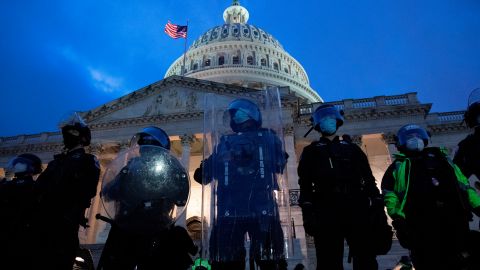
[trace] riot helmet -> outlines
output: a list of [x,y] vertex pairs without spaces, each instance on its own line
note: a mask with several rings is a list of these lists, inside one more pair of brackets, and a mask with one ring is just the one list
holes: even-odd
[[475,88],[472,92],[469,97],[467,110],[464,115],[464,119],[469,128],[474,128],[480,126],[480,88]]
[[171,145],[170,140],[167,134],[163,129],[154,126],[150,126],[145,128],[141,131],[134,135],[131,140],[130,145],[138,144],[140,146],[146,145],[159,146],[168,150],[170,150]]
[[230,118],[230,126],[234,132],[240,132],[260,128],[262,124],[262,118],[260,110],[256,104],[249,100],[245,99],[237,99],[232,101],[229,105],[227,110],[229,114]]
[[39,174],[42,170],[42,164],[41,160],[38,156],[29,153],[25,153],[17,156],[10,161],[7,166],[7,171],[15,174],[15,176],[28,175],[34,175]]
[[312,123],[313,129],[325,135],[329,136],[335,134],[338,128],[343,125],[344,121],[344,112],[333,105],[329,104],[325,104],[318,107],[312,115],[310,119]]
[[68,149],[71,149],[79,145],[86,146],[90,145],[91,139],[91,132],[85,121],[83,119],[76,111],[64,121],[61,121],[60,126],[61,124],[61,129],[65,147]]
[[418,125],[414,124],[409,124],[400,128],[395,139],[396,139],[396,143],[397,149],[401,152],[409,151],[410,152],[419,152],[423,150],[428,144],[430,137],[429,133],[422,127]]

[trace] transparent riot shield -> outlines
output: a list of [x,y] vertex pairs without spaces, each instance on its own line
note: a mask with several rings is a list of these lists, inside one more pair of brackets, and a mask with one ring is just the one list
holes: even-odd
[[174,223],[177,216],[181,215],[177,208],[184,209],[189,197],[190,185],[187,172],[176,158],[167,150],[161,147],[150,145],[136,145],[120,153],[108,166],[104,175],[101,193],[102,201],[106,215],[119,227],[129,231],[148,234],[160,231]]
[[202,257],[209,259],[213,266],[228,267],[248,266],[249,270],[259,266],[281,267],[291,255],[291,234],[287,184],[285,171],[287,156],[284,147],[280,97],[277,89],[249,93],[247,98],[230,98],[225,96],[207,95],[205,99],[204,130],[204,158],[202,164],[202,201],[203,229],[208,232],[202,240]]

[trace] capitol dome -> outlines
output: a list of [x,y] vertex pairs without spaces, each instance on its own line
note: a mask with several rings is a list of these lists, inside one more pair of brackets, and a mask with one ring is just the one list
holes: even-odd
[[[295,93],[311,102],[319,102],[324,100],[310,87],[307,74],[300,63],[284,50],[283,46],[270,34],[263,30],[247,23],[249,16],[248,10],[240,5],[238,0],[234,0],[232,5],[225,10],[223,14],[225,24],[212,28],[195,40],[186,53],[185,72],[184,76],[194,78],[201,79],[259,89],[264,89],[270,86],[287,86]],[[183,54],[167,70],[165,77],[173,75],[182,75]]]

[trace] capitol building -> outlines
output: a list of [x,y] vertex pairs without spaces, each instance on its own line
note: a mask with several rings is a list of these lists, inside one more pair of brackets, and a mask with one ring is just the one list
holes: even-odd
[[[289,156],[286,172],[291,215],[282,221],[283,228],[292,232],[292,243],[296,251],[289,260],[289,269],[300,261],[310,269],[315,269],[315,253],[312,239],[304,232],[300,208],[297,201],[299,194],[297,167],[299,157],[304,147],[319,137],[315,131],[303,138],[310,126],[309,118],[316,107],[325,102],[311,86],[307,72],[297,60],[267,31],[248,23],[250,12],[236,0],[232,5],[226,8],[223,14],[224,23],[208,30],[194,41],[187,51],[184,64],[184,55],[179,56],[170,66],[162,79],[105,104],[81,113],[92,131],[92,144],[88,148],[89,152],[97,156],[103,171],[122,149],[126,149],[133,134],[148,126],[154,125],[162,128],[170,135],[173,153],[189,171],[191,182],[191,195],[183,215],[177,222],[185,227],[196,241],[201,234],[201,195],[202,187],[193,180],[193,174],[203,158],[203,126],[204,114],[203,101],[206,94],[229,98],[256,98],[258,91],[277,86],[281,95],[285,149]],[[338,132],[351,135],[353,139],[366,153],[378,185],[396,150],[393,141],[393,136],[400,126],[413,122],[426,127],[432,134],[432,145],[445,147],[453,154],[458,142],[467,136],[470,131],[463,122],[463,112],[430,113],[432,104],[419,101],[415,92],[400,95],[367,97],[363,99],[349,99],[326,102],[345,110],[345,123]],[[9,160],[19,154],[28,152],[39,156],[45,165],[53,159],[53,155],[62,151],[62,134],[58,131],[7,137],[0,137],[0,176],[5,174],[4,169]],[[79,232],[82,244],[97,246],[105,242],[109,227],[103,222],[95,219],[95,214],[102,212],[101,198],[97,195],[93,200],[88,213],[90,227]]]

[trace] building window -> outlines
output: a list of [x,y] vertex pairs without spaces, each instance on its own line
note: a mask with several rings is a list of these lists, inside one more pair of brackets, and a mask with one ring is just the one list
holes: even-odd
[[279,70],[279,66],[278,63],[274,63],[273,65],[275,71],[276,69],[278,71]]
[[289,73],[288,69],[286,68],[284,68],[285,73]]
[[265,58],[262,58],[261,61],[261,66],[266,66],[267,63]]
[[198,69],[198,65],[196,62],[193,66],[192,70],[197,70]]
[[205,60],[204,66],[208,67],[209,66],[211,65],[211,61],[212,60],[209,59]]
[[225,61],[224,56],[220,56],[218,60],[218,65],[224,65]]
[[253,57],[252,56],[248,56],[247,59],[247,64],[250,65],[254,65]]
[[232,63],[235,64],[239,64],[239,57],[238,56],[234,56],[233,59]]

